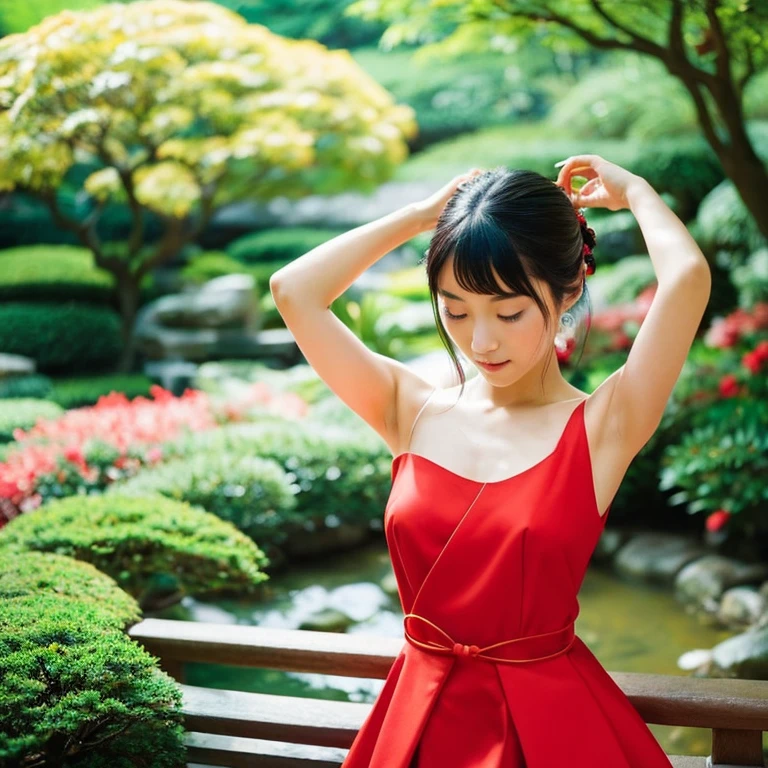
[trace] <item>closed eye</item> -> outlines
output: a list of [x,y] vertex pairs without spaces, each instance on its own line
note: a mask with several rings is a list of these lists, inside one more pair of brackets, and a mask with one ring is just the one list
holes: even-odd
[[[505,316],[499,315],[498,317],[503,320],[507,322],[517,322],[524,311],[521,311],[511,316]],[[456,315],[449,312],[447,308],[443,308],[443,312],[446,317],[451,320],[460,320],[466,317],[466,314]]]

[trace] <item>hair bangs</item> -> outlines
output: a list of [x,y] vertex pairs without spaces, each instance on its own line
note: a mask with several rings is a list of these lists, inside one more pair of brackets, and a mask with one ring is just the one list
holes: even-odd
[[[509,237],[493,220],[485,219],[471,223],[460,233],[452,250],[453,260],[453,271],[457,281],[463,289],[473,293],[491,295],[498,295],[512,292],[535,298],[536,291],[527,274],[524,261],[515,249]],[[492,270],[497,273],[503,284],[499,284]]]

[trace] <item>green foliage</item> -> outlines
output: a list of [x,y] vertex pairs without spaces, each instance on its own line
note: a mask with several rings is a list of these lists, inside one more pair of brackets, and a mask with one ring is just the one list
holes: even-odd
[[23,375],[13,376],[6,378],[0,378],[0,399],[9,398],[26,398],[47,399],[53,388],[53,381],[47,376],[39,374],[25,374]]
[[91,250],[80,247],[50,244],[45,245],[17,247],[0,251],[0,300],[62,301],[67,300],[110,304],[114,299],[114,277],[107,272],[94,266]]
[[83,10],[93,8],[102,4],[104,0],[36,0],[32,3],[21,3],[16,0],[0,0],[0,34],[5,35],[24,32],[34,25],[38,24],[45,18],[65,10]]
[[142,497],[151,494],[158,494],[200,506],[224,520],[229,521],[263,547],[284,542],[287,525],[302,519],[291,512],[296,508],[296,500],[285,472],[275,461],[252,455],[255,447],[251,446],[251,452],[241,454],[203,449],[180,460],[172,461],[144,470],[126,482],[113,484],[106,493]]
[[283,229],[273,229],[250,233],[239,238],[228,245],[227,251],[232,258],[247,264],[255,264],[265,262],[290,262],[318,246],[341,234],[347,230],[329,229],[321,229],[306,227],[292,227]]
[[118,586],[115,581],[89,563],[52,552],[23,551],[16,553],[4,553],[0,563],[0,601],[23,599],[32,604],[42,595],[51,595],[63,600],[68,599],[97,608],[114,619],[115,628],[126,629],[141,620],[141,612],[137,601]]
[[203,454],[210,457],[221,454],[259,457],[276,461],[286,472],[296,499],[295,515],[301,515],[303,529],[311,530],[344,522],[357,524],[366,519],[374,526],[380,522],[382,500],[386,498],[391,480],[391,454],[364,424],[358,430],[336,423],[333,417],[323,422],[305,421],[300,423],[278,419],[252,424],[232,424],[206,434],[190,435],[165,448],[188,460]]
[[768,244],[760,232],[753,218],[744,205],[736,189],[730,180],[724,180],[707,194],[702,201],[697,214],[698,230],[702,247],[720,252],[719,260],[725,262],[722,266],[731,266],[742,263],[750,253]]
[[589,140],[608,138],[645,142],[673,136],[684,138],[697,132],[699,128],[695,109],[689,93],[679,80],[669,73],[662,63],[637,54],[628,54],[619,61],[587,73],[576,82],[572,86],[555,105],[546,121],[556,128],[570,130],[574,139]]
[[[329,51],[315,42],[284,39],[212,2],[178,3],[162,0],[143,0],[127,4],[109,4],[64,18],[53,16],[23,35],[0,40],[0,60],[5,83],[0,118],[0,165],[4,187],[19,186],[36,194],[57,189],[79,156],[104,162],[82,185],[95,201],[127,202],[130,193],[140,206],[169,217],[202,216],[224,204],[248,197],[265,200],[281,195],[295,198],[316,192],[330,193],[351,187],[370,190],[389,176],[407,153],[404,139],[415,131],[411,109],[395,105],[390,95],[356,66],[346,51]],[[38,98],[25,102],[30,64],[46,77],[37,86]],[[127,185],[120,176],[120,170],[131,180]]]
[[749,255],[744,264],[734,266],[731,272],[731,279],[738,292],[739,297],[738,303],[741,308],[747,310],[762,302],[768,302],[768,245]]
[[[509,51],[522,41],[534,40],[541,46],[561,53],[565,50],[581,51],[590,48],[589,37],[621,43],[628,39],[627,30],[665,50],[670,47],[669,6],[667,0],[648,0],[642,4],[626,3],[612,5],[609,16],[616,24],[610,23],[590,0],[542,0],[532,9],[528,3],[511,3],[501,5],[493,0],[475,0],[470,5],[463,0],[446,0],[426,6],[419,0],[357,0],[346,9],[347,15],[389,24],[380,43],[387,48],[403,43],[427,43],[421,54],[424,59],[449,58],[480,50]],[[719,0],[717,13],[734,72],[740,73],[750,64],[758,73],[768,66],[768,46],[760,31],[768,20],[768,9],[763,3],[745,3],[741,0]],[[701,3],[687,3],[681,18],[681,51],[691,63],[709,72],[715,52],[712,45],[703,45],[702,31],[712,27]]]
[[110,308],[72,302],[66,304],[9,302],[0,305],[0,352],[24,355],[34,359],[42,372],[60,372],[102,369],[115,364],[122,350],[119,316]]
[[9,398],[0,401],[0,442],[9,442],[14,439],[13,434],[16,429],[28,430],[36,424],[39,419],[55,419],[63,413],[63,409],[58,404],[46,400],[29,398]]
[[[645,178],[659,193],[668,193],[675,201],[673,207],[684,221],[692,216],[703,197],[724,178],[722,168],[714,153],[702,138],[655,140],[652,144],[610,139],[588,141],[562,137],[556,133],[550,135],[545,124],[488,129],[437,144],[418,154],[399,170],[397,181],[438,181],[442,182],[473,167],[491,168],[500,165],[533,170],[554,181],[558,175],[554,164],[572,155],[586,153],[598,154]],[[542,141],[542,136],[549,136],[548,141]]]
[[598,291],[608,304],[628,303],[636,299],[639,293],[647,287],[656,283],[656,275],[653,265],[648,256],[638,255],[623,258],[614,264],[607,265],[606,269],[597,271],[592,279],[594,290]]
[[470,54],[443,62],[438,66],[417,63],[412,50],[383,51],[370,49],[352,51],[355,60],[399,101],[414,108],[419,129],[418,135],[410,144],[415,150],[455,135],[496,125],[505,125],[523,119],[540,119],[547,113],[551,96],[545,89],[542,74],[557,74],[551,55],[536,45],[510,56],[500,56],[495,53]]
[[349,17],[344,14],[345,3],[334,0],[218,0],[221,4],[242,15],[249,23],[263,24],[276,34],[297,39],[309,38],[318,41],[331,48],[354,48],[374,42],[379,38],[384,29],[383,25]]
[[171,678],[156,667],[156,659],[114,626],[116,617],[95,604],[49,594],[0,600],[0,712],[0,764],[11,766],[30,764],[68,766],[134,766],[151,754],[153,767],[174,768],[184,764],[186,756],[180,691]]
[[116,495],[76,496],[53,501],[13,519],[0,532],[0,552],[26,550],[55,552],[89,562],[111,577],[143,606],[159,593],[193,594],[235,590],[248,592],[268,577],[260,569],[269,563],[256,544],[232,525],[213,515],[184,503],[159,496],[133,498]]
[[685,504],[689,514],[705,511],[714,511],[722,508],[735,515],[748,511],[750,522],[760,527],[744,533],[765,535],[768,529],[764,522],[765,512],[768,507],[768,487],[763,480],[768,472],[768,404],[764,401],[732,398],[714,402],[709,407],[700,409],[693,428],[685,434],[679,444],[668,446],[663,457],[663,467],[660,474],[660,486],[661,490],[680,489],[669,498],[670,504]]
[[94,405],[100,397],[115,392],[124,393],[129,400],[139,396],[149,397],[153,381],[143,374],[135,374],[122,374],[69,378],[59,378],[54,381],[53,386],[49,399],[68,409]]

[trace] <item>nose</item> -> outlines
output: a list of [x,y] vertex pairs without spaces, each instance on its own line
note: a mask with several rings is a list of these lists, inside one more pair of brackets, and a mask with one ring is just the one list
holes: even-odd
[[484,356],[498,348],[498,342],[494,341],[491,331],[482,329],[480,326],[476,326],[474,330],[471,344],[472,352],[480,356]]

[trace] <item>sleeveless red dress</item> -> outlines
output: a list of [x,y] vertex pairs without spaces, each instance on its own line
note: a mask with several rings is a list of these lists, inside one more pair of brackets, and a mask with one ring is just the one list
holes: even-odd
[[573,629],[580,608],[576,597],[608,514],[598,515],[584,418],[584,398],[572,412],[554,451],[537,464],[505,480],[484,483],[460,476],[425,457],[407,451],[392,459],[392,488],[384,513],[385,534],[404,614],[405,644],[391,667],[383,687],[344,759],[342,768],[557,768],[672,768],[669,759],[633,705]]

